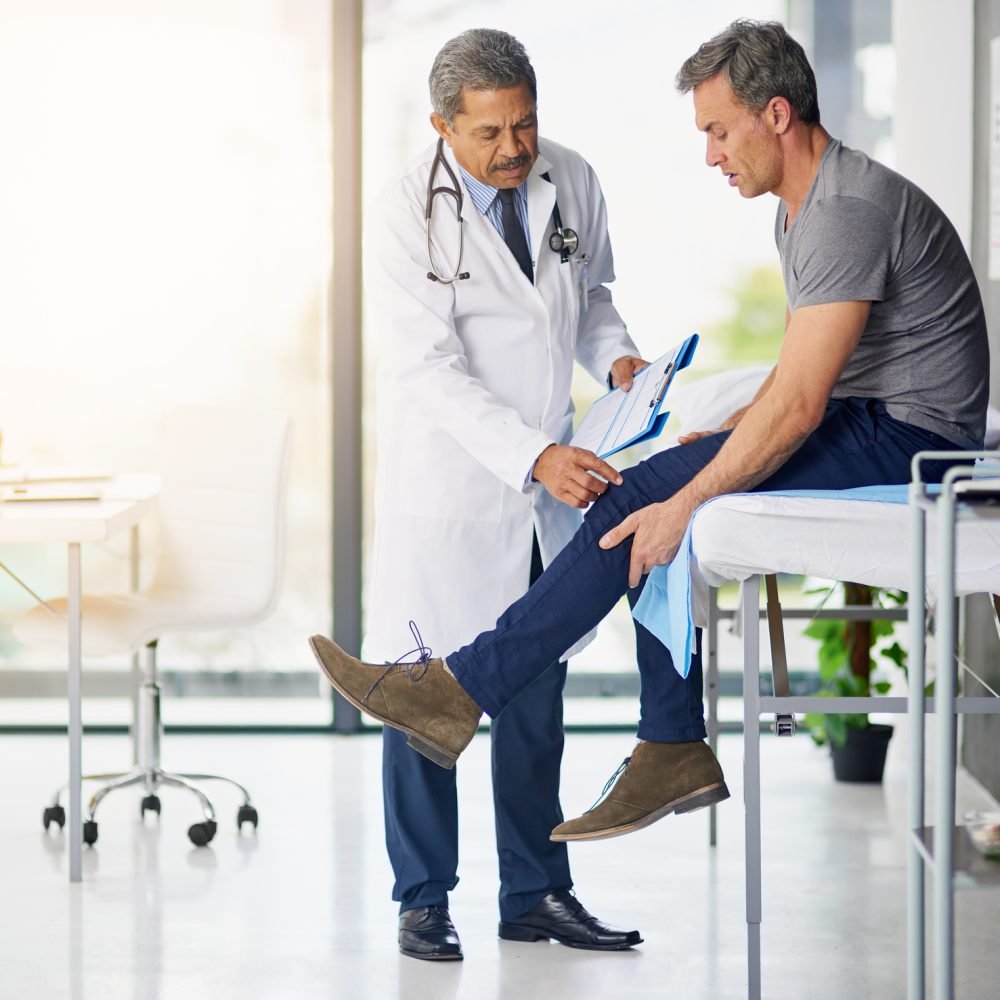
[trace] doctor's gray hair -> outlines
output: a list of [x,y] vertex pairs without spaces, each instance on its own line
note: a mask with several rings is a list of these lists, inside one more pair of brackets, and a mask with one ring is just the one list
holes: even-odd
[[684,62],[675,79],[676,88],[682,95],[723,72],[739,102],[751,112],[761,113],[773,97],[783,97],[791,104],[800,119],[807,124],[818,124],[820,119],[815,76],[801,45],[792,38],[780,23],[738,19],[721,32],[700,46],[696,53]]
[[525,48],[516,38],[505,32],[493,29],[470,29],[447,42],[436,56],[429,77],[430,94],[433,110],[451,126],[456,115],[462,113],[461,91],[465,88],[475,90],[494,90],[511,88],[527,81],[533,99],[537,100],[536,77]]

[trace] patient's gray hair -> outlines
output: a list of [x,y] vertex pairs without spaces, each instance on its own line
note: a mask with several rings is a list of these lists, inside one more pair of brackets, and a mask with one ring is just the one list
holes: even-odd
[[433,110],[451,126],[455,117],[463,111],[461,96],[462,89],[489,90],[506,89],[527,81],[533,99],[537,99],[535,74],[524,47],[516,38],[505,32],[493,29],[470,29],[447,42],[437,54],[429,76],[429,86]]
[[820,120],[815,77],[801,45],[792,38],[780,23],[738,19],[721,32],[700,46],[696,53],[687,59],[678,72],[675,81],[677,90],[683,94],[723,72],[738,101],[749,110],[758,113],[764,110],[770,100],[777,96],[787,99],[803,122],[817,125]]

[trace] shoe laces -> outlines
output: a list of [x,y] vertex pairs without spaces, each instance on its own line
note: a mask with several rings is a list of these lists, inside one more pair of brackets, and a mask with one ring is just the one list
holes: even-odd
[[447,906],[440,904],[436,904],[428,906],[426,916],[428,917],[432,916],[444,919],[450,921],[450,914]]
[[[416,643],[416,647],[402,654],[394,661],[387,665],[385,669],[373,683],[361,700],[365,703],[378,685],[389,675],[396,666],[402,666],[405,674],[410,681],[419,682],[426,674],[429,668],[428,662],[431,657],[432,649],[424,643],[418,627],[414,621],[409,620],[409,627]],[[401,661],[415,654],[419,654],[416,661],[401,663]]]
[[593,918],[579,900],[572,889],[555,890],[553,893],[566,907],[572,916],[578,919],[589,918]]
[[426,927],[428,923],[433,924],[441,922],[451,925],[450,913],[446,904],[434,904],[419,908],[420,915],[417,919],[413,910],[405,912],[411,913],[412,930],[419,930]]
[[631,760],[631,755],[626,757],[616,770],[607,781],[598,798],[590,808],[585,812],[589,813],[598,807],[613,787],[619,777],[626,771]]

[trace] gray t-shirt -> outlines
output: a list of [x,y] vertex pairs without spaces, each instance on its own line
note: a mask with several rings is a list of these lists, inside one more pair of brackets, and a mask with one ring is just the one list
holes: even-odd
[[831,139],[822,156],[819,171],[792,226],[785,232],[786,206],[779,202],[775,234],[781,261],[789,309],[840,301],[871,301],[871,313],[861,339],[832,392],[834,398],[854,396],[881,400],[892,417],[938,434],[958,447],[982,447],[988,398],[989,354],[985,319],[980,293],[967,255],[953,226],[935,203],[914,184],[865,155]]

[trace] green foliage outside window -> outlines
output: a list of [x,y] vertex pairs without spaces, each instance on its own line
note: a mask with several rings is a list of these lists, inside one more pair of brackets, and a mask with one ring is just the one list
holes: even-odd
[[772,267],[757,267],[748,272],[741,281],[729,289],[735,308],[729,318],[707,329],[711,341],[728,366],[757,363],[772,363],[776,361],[784,331],[786,299],[782,278],[779,269]]
[[[867,621],[847,621],[831,619],[816,619],[804,631],[805,635],[819,641],[818,662],[822,696],[864,697],[887,693],[892,685],[889,681],[876,679],[874,675],[881,661],[887,661],[906,672],[907,651],[896,641],[878,646],[893,635],[896,622],[883,620]],[[846,742],[848,728],[866,728],[869,724],[868,714],[833,714],[807,713],[804,722],[817,745],[832,744],[840,747]],[[900,606],[906,603],[905,592],[850,583],[843,583],[845,605]]]

